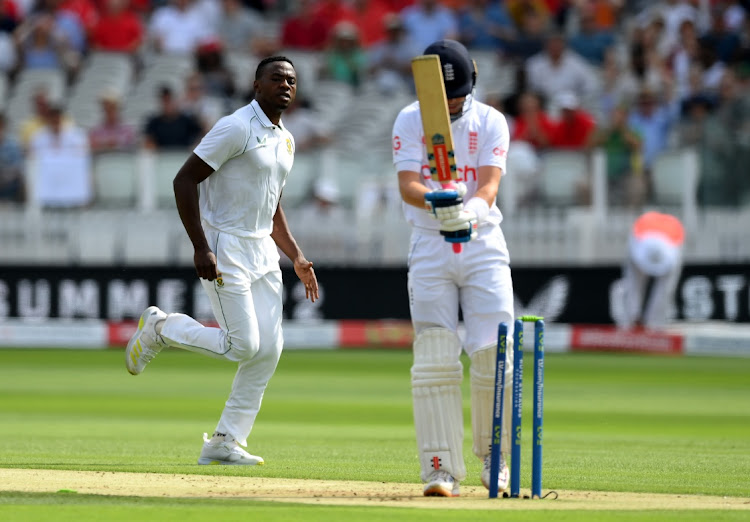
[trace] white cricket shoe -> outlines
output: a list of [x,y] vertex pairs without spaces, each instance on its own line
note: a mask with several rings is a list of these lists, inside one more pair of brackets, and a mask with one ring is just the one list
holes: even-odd
[[[507,489],[509,481],[509,470],[503,455],[501,453],[500,457],[498,481],[498,492],[502,492]],[[484,463],[481,475],[481,483],[488,489],[490,489],[491,477],[490,475],[491,471],[491,455],[487,455],[484,459]]]
[[128,372],[133,375],[137,375],[141,373],[149,362],[164,348],[167,346],[161,336],[156,333],[155,327],[158,322],[167,318],[167,314],[155,306],[150,306],[143,313],[140,318],[137,330],[130,340],[125,351],[125,361]]
[[435,470],[428,476],[428,480],[424,487],[424,496],[433,496],[452,497],[459,496],[459,482],[454,479],[447,471],[441,470]]
[[241,447],[234,439],[227,435],[220,437],[215,436],[210,440],[204,432],[204,442],[198,463],[201,465],[264,465],[264,458],[250,454]]

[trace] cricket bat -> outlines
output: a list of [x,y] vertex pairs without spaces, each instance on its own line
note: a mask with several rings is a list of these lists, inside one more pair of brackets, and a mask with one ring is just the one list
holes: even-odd
[[[453,182],[458,179],[448,105],[439,55],[421,55],[412,59],[411,65],[419,104],[430,171],[432,179],[440,183],[443,188],[454,188]],[[453,243],[453,249],[455,253],[460,253],[463,249],[461,243]]]

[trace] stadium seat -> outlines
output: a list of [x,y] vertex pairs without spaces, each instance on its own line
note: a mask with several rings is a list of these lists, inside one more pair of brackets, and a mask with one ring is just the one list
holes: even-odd
[[136,201],[137,185],[137,166],[135,154],[128,152],[108,152],[95,155],[93,159],[93,172],[95,187],[95,205],[102,207],[133,207]]
[[680,149],[662,153],[656,158],[652,170],[652,183],[654,203],[667,207],[674,207],[679,208],[684,220],[688,221],[695,220],[697,211],[696,195],[698,183],[699,161],[697,152],[692,149]]
[[58,69],[23,69],[19,73],[6,104],[6,113],[11,127],[16,128],[20,123],[31,115],[33,111],[30,101],[38,89],[45,89],[50,99],[64,100],[66,95],[66,82],[64,72]]
[[175,176],[190,154],[190,150],[172,150],[168,151],[159,151],[156,155],[154,178],[155,182],[157,206],[160,208],[175,208],[176,206],[173,188],[173,181]]
[[549,205],[569,206],[579,204],[579,187],[588,182],[589,174],[588,158],[586,154],[578,151],[555,150],[545,152],[541,159],[541,173],[540,188],[542,199]]

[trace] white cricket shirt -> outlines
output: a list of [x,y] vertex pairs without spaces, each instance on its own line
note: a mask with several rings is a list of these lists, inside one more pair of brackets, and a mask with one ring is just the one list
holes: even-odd
[[293,164],[295,147],[292,134],[281,125],[274,125],[264,113],[256,100],[219,120],[196,147],[193,152],[216,171],[200,184],[200,211],[203,222],[223,232],[241,237],[260,238],[270,236],[272,229],[272,220],[277,208],[281,193]]
[[[451,124],[454,143],[455,159],[460,181],[466,184],[467,192],[463,201],[467,201],[476,193],[478,170],[479,166],[497,166],[505,175],[507,154],[509,143],[509,132],[507,123],[503,114],[488,105],[472,100],[464,114]],[[423,183],[431,190],[442,188],[440,184],[431,180],[418,102],[414,102],[401,110],[394,123],[392,137],[393,159],[397,171],[407,170],[421,173]],[[403,203],[405,217],[412,226],[435,230],[439,230],[439,222],[431,218],[425,210]],[[494,202],[484,223],[499,225],[502,220],[502,214]]]

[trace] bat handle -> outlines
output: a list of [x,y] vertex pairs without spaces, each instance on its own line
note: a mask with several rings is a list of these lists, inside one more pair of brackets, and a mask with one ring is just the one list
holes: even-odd
[[[461,253],[463,249],[463,245],[460,243],[452,243],[452,248],[454,253],[457,254]],[[454,183],[450,182],[448,183],[443,183],[442,186],[445,189],[456,189],[456,187]]]

